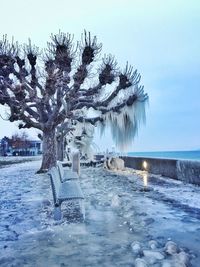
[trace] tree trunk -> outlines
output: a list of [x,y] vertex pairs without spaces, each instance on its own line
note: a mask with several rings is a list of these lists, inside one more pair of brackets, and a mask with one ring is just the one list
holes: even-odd
[[56,166],[57,155],[56,146],[56,141],[55,128],[51,129],[50,129],[43,131],[43,139],[42,152],[43,150],[42,164],[40,170],[36,173],[40,173],[47,172],[51,167]]
[[64,137],[62,134],[56,139],[57,143],[57,160],[62,161],[64,160]]

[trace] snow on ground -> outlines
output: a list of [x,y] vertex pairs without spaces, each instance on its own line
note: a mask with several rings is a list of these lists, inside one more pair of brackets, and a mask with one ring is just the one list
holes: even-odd
[[22,156],[12,156],[4,157],[0,156],[0,168],[1,168],[6,165],[9,165],[15,163],[20,163],[28,161],[33,161],[42,159],[41,158],[41,156],[27,156],[29,157],[25,156],[24,157]]
[[[86,222],[69,223],[65,204],[63,204],[63,219],[60,223],[53,220],[53,214],[52,195],[49,178],[46,174],[34,174],[40,165],[39,161],[28,162],[15,164],[1,168],[0,179],[0,219],[0,266],[4,267],[11,266],[35,266],[40,267],[53,266],[136,266],[141,259],[135,260],[142,257],[147,261],[149,256],[143,257],[149,250],[149,241],[154,240],[158,242],[158,248],[155,252],[160,252],[165,259],[150,260],[147,266],[161,267],[173,260],[173,257],[164,253],[163,248],[168,239],[177,243],[179,249],[188,253],[192,266],[196,267],[200,266],[200,188],[193,185],[186,185],[181,182],[154,175],[148,175],[148,190],[144,191],[143,182],[146,173],[127,169],[121,172],[110,172],[101,168],[82,168],[80,181],[85,198]],[[137,240],[142,248],[143,253],[137,254],[134,250],[134,245]],[[166,265],[173,267],[185,265]],[[161,256],[154,253],[155,257]]]

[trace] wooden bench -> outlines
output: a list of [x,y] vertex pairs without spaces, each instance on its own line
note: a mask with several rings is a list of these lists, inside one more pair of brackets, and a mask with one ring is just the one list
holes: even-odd
[[79,178],[78,174],[77,173],[72,171],[73,170],[65,169],[64,169],[61,161],[57,161],[57,166],[60,176],[61,182],[67,181],[70,180],[78,180]]
[[62,218],[61,206],[62,202],[67,201],[76,201],[76,199],[79,203],[83,219],[84,219],[85,216],[84,211],[84,206],[83,202],[84,198],[80,185],[77,181],[70,180],[66,181],[61,181],[59,171],[57,167],[53,167],[49,170],[48,174],[50,177],[52,189],[54,204],[55,208],[54,215],[54,219],[59,220]]

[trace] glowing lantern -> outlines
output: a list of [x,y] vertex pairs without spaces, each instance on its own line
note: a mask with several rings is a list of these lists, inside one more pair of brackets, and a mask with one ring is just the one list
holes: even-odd
[[143,167],[146,171],[148,166],[148,165],[146,161],[144,161],[143,163]]

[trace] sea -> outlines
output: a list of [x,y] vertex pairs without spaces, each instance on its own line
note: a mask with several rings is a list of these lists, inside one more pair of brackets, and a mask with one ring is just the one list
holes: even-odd
[[128,151],[127,156],[141,157],[156,158],[173,159],[187,160],[191,160],[200,161],[200,150],[194,150],[192,151],[165,151],[147,152],[129,152]]

